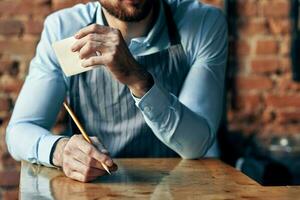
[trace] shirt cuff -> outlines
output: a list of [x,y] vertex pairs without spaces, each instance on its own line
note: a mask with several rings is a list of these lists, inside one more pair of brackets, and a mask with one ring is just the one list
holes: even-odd
[[49,167],[56,167],[50,163],[50,157],[53,146],[57,140],[66,136],[61,136],[57,135],[47,134],[42,137],[39,143],[38,152],[38,162],[43,165]]
[[160,115],[170,104],[170,96],[168,92],[161,88],[159,84],[155,82],[151,89],[141,98],[137,98],[132,94],[133,97],[135,101],[136,106],[140,109],[147,118],[152,121]]

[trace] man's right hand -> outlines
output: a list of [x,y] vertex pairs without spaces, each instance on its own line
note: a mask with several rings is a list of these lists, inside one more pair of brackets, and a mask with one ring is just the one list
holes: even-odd
[[108,152],[96,137],[90,137],[94,145],[90,144],[84,139],[82,135],[75,135],[70,138],[64,138],[59,140],[54,151],[53,158],[53,164],[57,166],[62,168],[66,176],[79,181],[84,182],[88,182],[93,180],[100,176],[106,175],[106,172],[101,163],[101,162],[107,165],[110,171],[117,171],[117,165],[113,163],[112,159],[109,157]]

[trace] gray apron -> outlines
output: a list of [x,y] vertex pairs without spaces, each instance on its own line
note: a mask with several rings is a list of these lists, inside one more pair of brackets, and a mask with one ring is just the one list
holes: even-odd
[[[140,110],[136,107],[135,103],[127,86],[114,79],[109,71],[104,66],[90,71],[70,77],[70,104],[86,131],[91,136],[97,136],[108,150],[112,157],[176,157],[179,155],[168,147],[157,138],[146,123]],[[169,92],[178,96],[190,67],[188,64],[186,55],[180,42],[180,38],[169,6],[165,2],[164,6],[169,35],[171,46],[167,49],[161,51],[150,55],[135,57],[140,66],[144,68],[151,73],[162,86]],[[72,133],[79,133],[75,125],[71,123]],[[95,16],[92,23],[96,23],[96,18]]]

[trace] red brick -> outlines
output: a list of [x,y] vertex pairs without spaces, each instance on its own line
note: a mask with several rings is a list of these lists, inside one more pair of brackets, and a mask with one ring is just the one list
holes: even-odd
[[247,94],[241,94],[237,96],[236,101],[237,105],[236,106],[240,109],[252,110],[253,111],[259,107],[260,105],[261,100],[259,95]]
[[291,74],[290,73],[286,75],[281,77],[278,81],[278,93],[281,94],[285,94],[287,91],[292,92],[299,92],[300,90],[300,83],[298,82],[293,81],[292,78]]
[[32,57],[35,51],[37,43],[38,42],[34,40],[32,41],[25,41],[19,40],[21,41],[10,40],[6,40],[4,41],[0,41],[0,54],[3,53],[15,55],[31,56]]
[[289,17],[290,11],[290,1],[284,0],[273,0],[271,1],[263,1],[261,5],[262,7],[262,12],[263,16],[268,17]]
[[290,37],[286,37],[282,39],[280,43],[280,51],[279,51],[281,55],[288,56],[290,56],[291,43],[291,39]]
[[276,116],[276,114],[274,110],[275,109],[268,108],[267,106],[267,108],[263,110],[262,117],[262,122],[265,124],[272,123],[274,120]]
[[242,19],[238,21],[239,33],[245,36],[261,35],[267,33],[268,29],[267,27],[267,23],[266,19],[262,18],[263,19],[259,19],[253,18],[255,19],[250,18],[252,19]]
[[24,16],[22,15],[28,16],[28,14],[32,15],[33,16],[37,16],[44,17],[51,13],[51,7],[48,5],[42,4],[38,4],[33,2],[27,1],[28,2],[23,2],[18,4],[15,11],[14,10],[14,15],[19,15]]
[[35,4],[46,4],[47,6],[47,3],[50,7],[51,1],[52,0],[22,0],[23,2]]
[[6,76],[4,76],[4,78],[3,76],[1,80],[0,78],[0,91],[7,93],[9,93],[13,92],[18,93],[20,90],[23,84],[23,81],[21,80],[16,79],[12,77]]
[[236,82],[238,91],[239,90],[257,90],[261,91],[271,89],[273,86],[273,81],[266,77],[254,76],[250,76],[252,77],[238,77]]
[[289,56],[285,56],[287,57],[282,57],[280,60],[280,67],[282,72],[290,72],[291,70],[291,60]]
[[246,56],[250,54],[250,47],[248,41],[244,40],[239,40],[235,42],[232,47],[235,48],[236,54],[240,56]]
[[7,97],[3,98],[5,97],[0,97],[0,112],[7,111],[7,113],[10,109],[11,103],[10,105],[10,101]]
[[251,71],[252,73],[263,74],[273,73],[278,71],[279,69],[280,71],[280,63],[278,59],[279,58],[267,58],[264,57],[260,58],[256,58],[251,61]]
[[258,40],[256,44],[256,54],[258,55],[273,54],[277,54],[278,52],[278,42],[274,39],[260,39],[262,40]]
[[289,18],[283,18],[285,19],[277,18],[270,18],[268,21],[268,25],[271,33],[274,34],[290,34],[291,30],[291,22]]
[[0,73],[3,73],[10,69],[13,63],[13,61],[11,60],[0,60]]
[[25,25],[25,33],[28,34],[36,35],[40,35],[41,31],[42,33],[43,27],[43,21],[36,21],[30,20],[26,22]]
[[228,123],[228,125],[230,132],[236,132],[241,133],[246,136],[248,136],[252,134],[259,133],[260,131],[258,127],[260,125],[255,122],[253,122],[253,116],[247,117],[239,115],[237,115],[233,118],[236,119],[241,119],[241,122],[239,123],[235,123],[233,120],[233,123]]
[[266,102],[267,106],[269,106],[277,108],[289,108],[287,107],[296,108],[300,108],[300,95],[296,94],[292,95],[293,94],[287,95],[273,95],[271,94],[266,96]]
[[8,73],[13,76],[17,75],[19,71],[19,63],[18,61],[8,60],[2,60],[4,61],[0,61],[0,74],[7,73]]
[[52,0],[52,5],[54,10],[56,10],[72,6],[78,3],[86,3],[90,1],[88,0]]
[[0,20],[0,35],[10,36],[13,35],[20,35],[23,30],[23,23],[17,20],[14,20],[9,19],[5,20]]
[[18,186],[19,184],[20,177],[20,173],[16,171],[0,171],[0,187],[9,187]]
[[11,190],[7,190],[3,192],[3,200],[15,200],[19,199],[19,192],[18,187],[17,189]]
[[278,122],[283,124],[292,123],[299,123],[300,121],[300,110],[296,109],[292,109],[294,110],[283,110],[277,111],[277,120]]
[[17,10],[18,3],[13,3],[10,1],[0,1],[0,13],[3,15],[7,15],[12,13]]
[[283,124],[275,123],[271,123],[269,124],[268,124],[261,129],[261,133],[262,133],[267,136],[270,135],[279,135],[277,136],[284,135],[288,135],[299,134],[300,130],[300,126],[296,124]]
[[[17,170],[19,171],[20,166],[20,162],[17,161],[12,158],[7,149],[7,146],[5,145],[3,147],[4,150],[2,150],[1,157],[0,156],[1,160],[1,164],[3,169],[12,170]],[[5,144],[5,141],[3,141],[4,143]],[[3,131],[4,133],[4,130]]]
[[253,17],[257,15],[258,13],[258,4],[256,0],[246,0],[248,1],[242,0],[238,0],[237,3],[237,8],[238,16],[241,17]]
[[11,16],[15,16],[13,17],[20,16],[27,16],[29,15],[34,16],[38,15],[44,17],[49,14],[50,14],[51,10],[50,4],[41,3],[37,3],[36,1],[23,0],[21,1],[16,2],[12,3],[11,1],[0,1],[0,12],[2,15]]

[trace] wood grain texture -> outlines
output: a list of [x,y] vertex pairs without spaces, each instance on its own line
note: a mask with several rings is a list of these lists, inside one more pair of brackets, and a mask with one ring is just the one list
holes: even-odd
[[39,199],[43,198],[54,199],[131,199],[177,199],[181,200],[194,199],[260,199],[264,200],[269,199],[297,199],[300,195],[300,187],[263,187],[240,172],[218,160],[211,159],[195,160],[167,159],[115,159],[119,166],[119,170],[111,176],[104,176],[91,183],[81,183],[67,178],[60,170],[34,165],[24,162],[22,164],[20,186],[20,199]]

